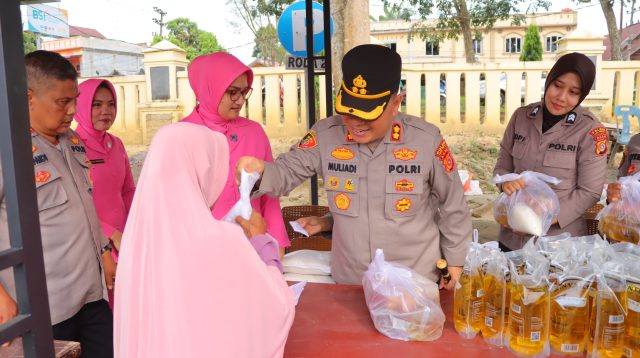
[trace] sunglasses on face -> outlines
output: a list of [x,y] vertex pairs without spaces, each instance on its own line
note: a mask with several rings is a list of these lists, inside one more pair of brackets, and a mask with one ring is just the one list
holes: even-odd
[[248,87],[243,89],[232,87],[228,89],[227,89],[225,93],[229,95],[229,96],[232,101],[236,101],[241,97],[245,100],[249,98],[252,92],[252,88]]

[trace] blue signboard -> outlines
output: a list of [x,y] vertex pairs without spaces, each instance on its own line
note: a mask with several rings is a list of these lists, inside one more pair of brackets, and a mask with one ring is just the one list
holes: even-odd
[[[307,57],[306,34],[306,10],[305,1],[299,1],[292,4],[286,8],[279,19],[277,27],[278,37],[282,45],[287,52],[295,56],[303,57]],[[314,56],[324,49],[324,35],[323,12],[323,6],[316,2],[312,2],[313,22],[313,30]],[[330,25],[330,34],[333,34],[333,21],[331,18]]]

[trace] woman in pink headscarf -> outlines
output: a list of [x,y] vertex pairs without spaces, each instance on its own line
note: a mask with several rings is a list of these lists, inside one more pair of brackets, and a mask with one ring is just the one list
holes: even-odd
[[[235,164],[240,156],[254,156],[268,162],[273,160],[270,144],[264,131],[260,125],[239,115],[245,101],[251,93],[253,78],[253,72],[235,57],[227,53],[219,52],[212,54],[199,56],[193,60],[188,69],[188,79],[198,101],[192,113],[181,121],[202,125],[222,134],[226,137],[230,150],[230,168],[224,189],[221,196],[213,210],[213,215],[218,219],[223,218],[240,197],[237,185],[235,183]],[[290,244],[285,228],[278,198],[264,196],[252,200],[252,207],[263,216],[267,224],[267,232],[278,241],[282,253]]]
[[211,210],[223,191],[227,177],[229,158],[228,146],[223,135],[189,123],[177,123],[162,128],[154,137],[144,164],[123,240],[116,284],[116,301],[114,324],[114,343],[115,357],[281,357],[294,314],[293,296],[282,276],[277,245],[272,238],[259,229],[260,217],[255,211],[250,223],[240,218],[240,224],[252,237],[249,241],[240,226],[212,218]]
[[[117,263],[117,252],[120,248],[122,235],[133,197],[135,188],[127,153],[121,139],[107,132],[115,120],[117,104],[116,92],[111,82],[101,79],[89,79],[80,84],[77,108],[75,119],[78,123],[76,132],[85,144],[87,158],[91,161],[90,172],[93,183],[93,194],[94,202],[104,235],[109,239],[115,250],[111,250],[113,258]],[[109,305],[113,308],[113,293],[110,289],[109,294]]]

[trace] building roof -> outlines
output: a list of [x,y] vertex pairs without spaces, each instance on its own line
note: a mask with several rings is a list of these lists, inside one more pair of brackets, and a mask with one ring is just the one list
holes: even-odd
[[70,25],[69,28],[69,36],[72,37],[74,36],[91,37],[103,39],[107,38],[99,32],[95,29],[76,26]]
[[[637,23],[624,28],[619,32],[623,55],[627,54],[631,56],[640,50],[640,23]],[[607,35],[603,43],[606,48],[602,56],[603,60],[611,60],[611,53],[610,40]]]

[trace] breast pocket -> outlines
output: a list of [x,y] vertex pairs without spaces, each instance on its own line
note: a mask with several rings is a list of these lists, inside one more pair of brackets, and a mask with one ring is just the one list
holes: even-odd
[[522,159],[526,152],[527,143],[518,141],[513,143],[512,154],[513,158],[518,159]]
[[545,154],[543,162],[544,173],[562,180],[558,185],[551,185],[552,189],[557,190],[565,190],[572,189],[575,187],[577,171],[576,170],[577,165],[576,160],[576,152],[560,152],[548,150]]
[[67,202],[68,198],[62,182],[62,179],[57,171],[50,165],[43,165],[35,168],[35,176],[38,204],[39,212],[59,206]]
[[93,189],[93,182],[91,172],[90,162],[84,153],[74,153],[73,156],[78,163],[82,172],[87,189],[91,193]]
[[358,192],[359,188],[359,178],[356,176],[347,176],[331,173],[325,177],[324,183],[330,210],[332,213],[354,217],[357,217],[359,212],[359,196]]
[[404,176],[396,175],[388,175],[385,180],[385,215],[387,219],[396,218],[412,217],[417,214],[423,192],[423,177],[418,175],[408,175]]

